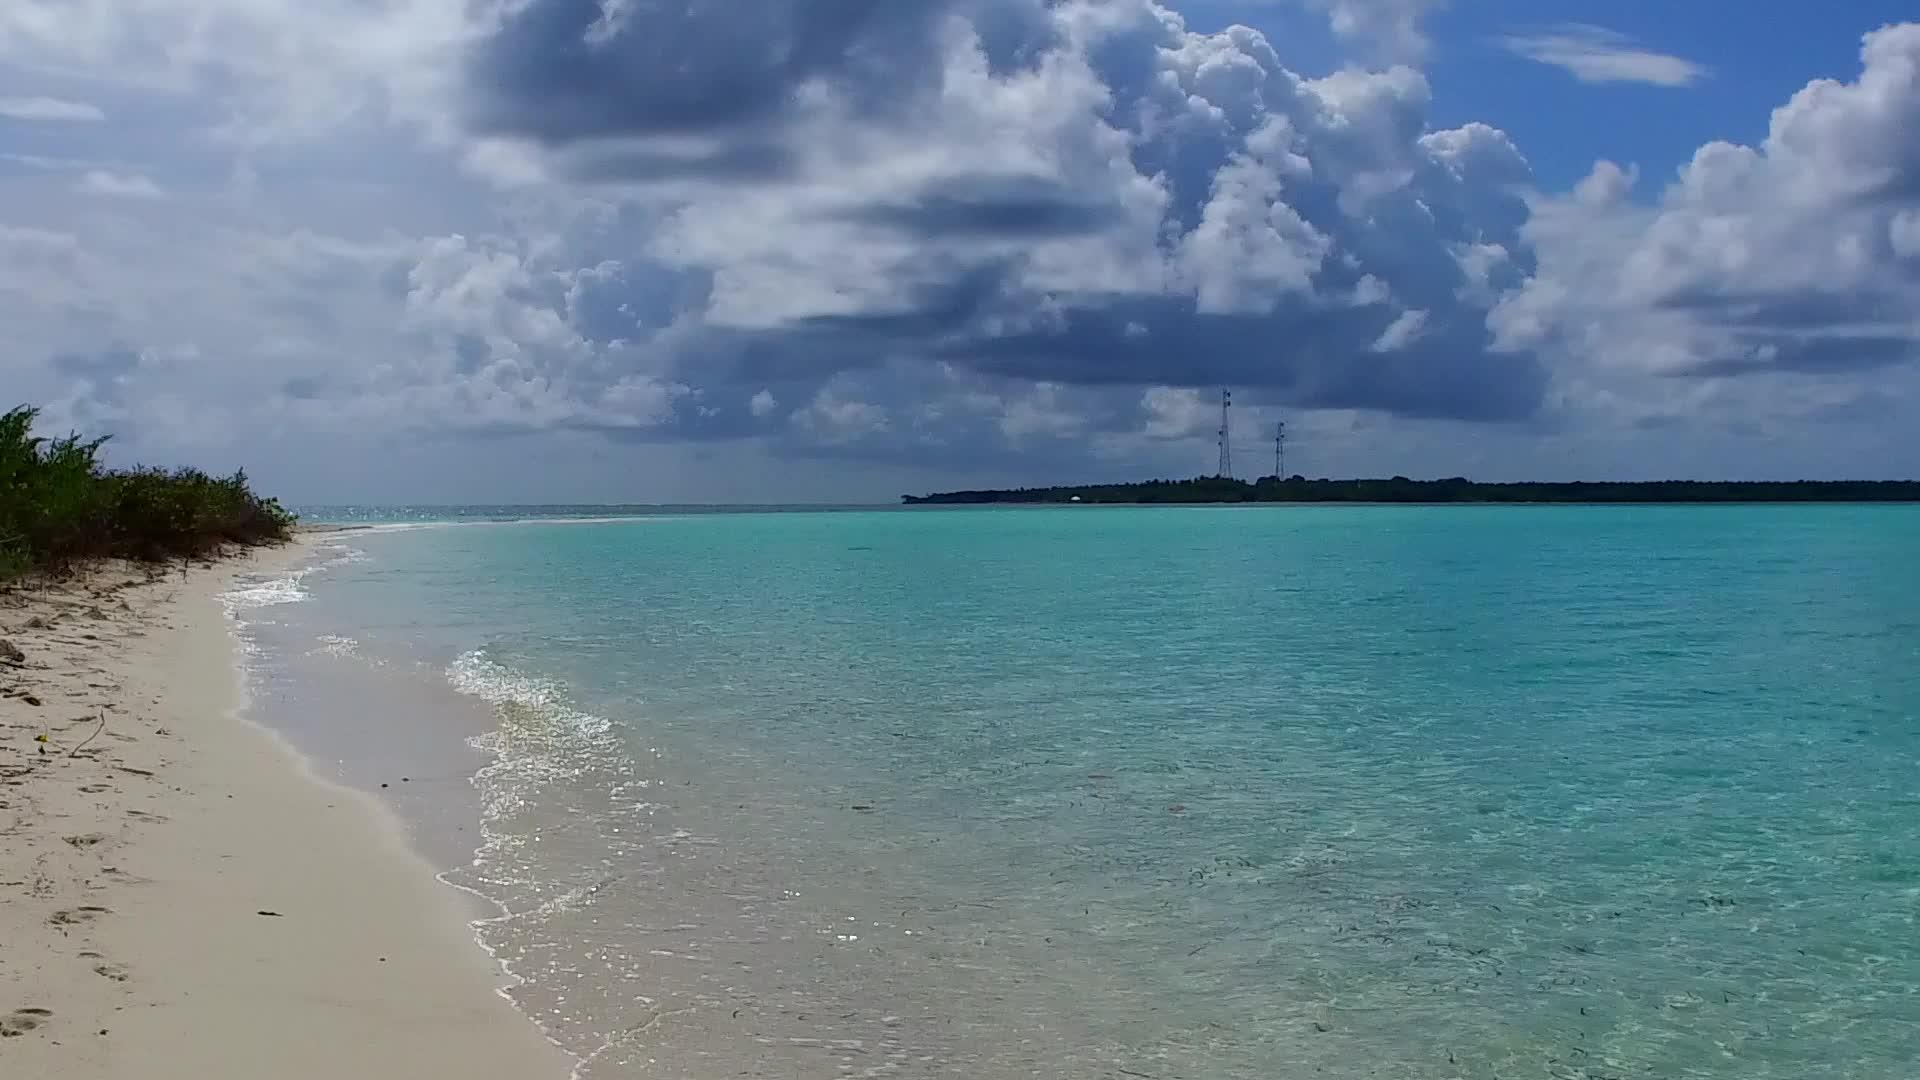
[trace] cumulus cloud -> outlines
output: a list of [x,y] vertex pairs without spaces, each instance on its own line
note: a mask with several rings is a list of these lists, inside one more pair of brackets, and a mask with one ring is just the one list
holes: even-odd
[[1774,112],[1767,137],[1754,147],[1717,141],[1701,147],[1650,207],[1628,198],[1632,175],[1604,161],[1569,196],[1538,198],[1522,235],[1538,261],[1537,271],[1490,313],[1496,347],[1553,358],[1563,382],[1621,407],[1657,411],[1678,378],[1701,380],[1743,375],[1829,377],[1909,364],[1920,354],[1920,278],[1907,260],[1914,212],[1920,199],[1920,25],[1908,24],[1866,34],[1859,77],[1850,82],[1816,80]]
[[[1431,44],[1425,24],[1429,17],[1449,7],[1449,0],[1243,0],[1248,6],[1297,7],[1323,15],[1337,39],[1353,52],[1353,58],[1370,63],[1418,63],[1430,52]],[[1166,7],[1177,8],[1179,3],[1167,3]]]
[[[758,441],[781,453],[906,463],[1206,461],[1221,384],[1251,411],[1282,408],[1320,438],[1381,447],[1402,430],[1518,440],[1612,424],[1671,433],[1700,416],[1867,417],[1905,394],[1920,246],[1912,26],[1870,36],[1857,80],[1815,83],[1778,111],[1763,143],[1708,145],[1661,191],[1631,165],[1602,164],[1570,192],[1542,194],[1522,149],[1489,123],[1436,127],[1433,88],[1417,67],[1430,0],[1288,0],[1322,12],[1359,61],[1311,78],[1249,27],[1205,32],[1154,0],[739,0],[735,3],[411,0],[343,7],[274,0],[86,0],[87,19],[56,18],[66,0],[0,6],[0,67],[138,92],[151,115],[203,135],[133,165],[116,158],[115,117],[57,133],[102,132],[0,177],[0,316],[31,360],[9,384],[57,395],[77,379],[45,358],[129,353],[144,359],[111,384],[122,399],[268,403],[234,418],[319,433],[389,431],[476,448],[509,433],[555,448]],[[1590,76],[1685,83],[1699,72],[1600,31],[1556,29]]]
[[1188,439],[1212,433],[1216,427],[1219,415],[1218,401],[1204,397],[1196,389],[1158,386],[1148,388],[1141,396],[1140,407],[1145,416],[1142,433],[1152,439]]
[[[611,19],[600,5],[536,0],[508,19],[470,61],[474,124],[489,138],[526,146],[557,176],[616,189],[662,208],[646,252],[655,263],[709,283],[686,338],[706,380],[765,379],[771,369],[816,382],[904,355],[1058,387],[1236,382],[1310,404],[1370,407],[1421,415],[1524,416],[1536,406],[1543,381],[1530,358],[1489,354],[1484,319],[1490,291],[1517,280],[1518,267],[1457,253],[1517,248],[1529,167],[1504,134],[1486,125],[1432,131],[1427,80],[1407,66],[1309,79],[1286,68],[1263,35],[1243,27],[1202,35],[1154,2],[995,0],[889,7],[761,1],[727,19],[756,33],[691,33],[713,17],[697,5],[625,6]],[[1063,427],[1039,408],[1000,426],[1007,435]],[[698,42],[666,65],[655,54],[667,42]],[[1372,290],[1381,303],[1352,304],[1356,290]],[[1368,351],[1387,334],[1393,356]]]
[[1544,32],[1503,37],[1502,45],[1521,57],[1565,70],[1584,83],[1632,82],[1664,87],[1686,87],[1710,74],[1704,66],[1677,56],[1648,50],[1621,33],[1590,24],[1568,23]]
[[616,263],[570,268],[552,262],[552,252],[503,237],[469,237],[458,234],[429,240],[388,267],[401,307],[400,325],[411,339],[402,361],[368,371],[350,396],[360,402],[383,402],[391,423],[475,432],[530,431],[565,427],[622,436],[652,431],[672,422],[683,405],[699,405],[695,388],[661,375],[639,343],[645,329],[627,313],[588,301],[596,290],[621,277]]
[[97,123],[105,120],[105,113],[98,107],[91,104],[41,96],[37,97],[0,97],[0,116],[14,120],[86,123]]
[[1434,11],[1445,6],[1446,0],[1303,0],[1309,5],[1325,12],[1335,33],[1345,40],[1362,44],[1377,54],[1392,60],[1405,61],[1419,60],[1427,51],[1430,45],[1421,23]]
[[843,396],[832,388],[822,388],[806,407],[795,412],[791,419],[793,425],[809,437],[828,444],[841,444],[888,431],[892,424],[886,409],[882,405]]
[[1015,445],[1036,437],[1059,439],[1078,435],[1089,427],[1089,417],[1072,403],[1068,394],[1057,384],[1040,383],[1008,404],[1001,413],[999,424],[1002,434]]

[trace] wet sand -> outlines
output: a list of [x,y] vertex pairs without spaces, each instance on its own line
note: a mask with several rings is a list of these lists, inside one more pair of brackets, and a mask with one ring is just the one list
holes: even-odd
[[0,634],[25,656],[18,663],[0,646],[0,1076],[70,1078],[303,1078],[456,1076],[473,1080],[535,1080],[566,1077],[571,1063],[496,991],[504,978],[471,938],[468,899],[435,879],[432,866],[407,848],[400,826],[374,798],[320,779],[282,739],[245,717],[232,637],[218,598],[239,573],[291,564],[304,554],[299,544],[220,565],[154,575],[137,568],[105,567],[71,583],[0,596]]

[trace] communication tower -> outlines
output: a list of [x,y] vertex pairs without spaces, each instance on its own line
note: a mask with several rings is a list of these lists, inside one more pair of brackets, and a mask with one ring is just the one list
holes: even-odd
[[1222,478],[1232,478],[1231,426],[1230,422],[1231,390],[1222,390],[1222,416],[1218,434],[1219,444],[1218,476]]

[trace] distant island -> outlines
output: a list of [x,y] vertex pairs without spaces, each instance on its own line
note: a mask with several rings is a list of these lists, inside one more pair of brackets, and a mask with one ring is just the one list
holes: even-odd
[[950,492],[901,497],[906,505],[1038,504],[1207,504],[1280,503],[1491,504],[1652,504],[1920,502],[1920,481],[1814,481],[1742,482],[1700,481],[1520,483],[1480,483],[1461,478],[1414,480],[1399,476],[1388,479],[1310,479],[1297,475],[1284,479],[1270,476],[1253,481],[1214,477],[1132,483]]

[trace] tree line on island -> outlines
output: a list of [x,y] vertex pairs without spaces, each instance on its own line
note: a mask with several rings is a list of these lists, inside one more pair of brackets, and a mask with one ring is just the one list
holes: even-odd
[[1481,483],[1459,478],[1416,480],[1401,476],[1384,479],[1311,479],[1297,475],[1283,479],[1271,475],[1252,482],[1219,476],[1129,483],[947,492],[901,498],[906,505],[1043,504],[1249,504],[1253,503],[1576,504],[1893,502],[1920,502],[1920,481],[1755,481],[1543,482]]
[[295,518],[274,500],[254,493],[243,470],[222,478],[189,468],[106,468],[99,458],[105,438],[86,439],[76,434],[48,439],[31,434],[37,410],[22,406],[0,416],[0,586],[35,572],[62,573],[89,559],[124,558],[147,561],[213,556],[233,546],[259,546],[290,538]]

